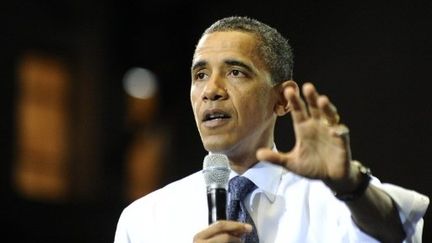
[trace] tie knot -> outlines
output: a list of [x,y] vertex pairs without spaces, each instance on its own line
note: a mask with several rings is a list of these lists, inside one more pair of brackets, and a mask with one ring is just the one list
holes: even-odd
[[257,187],[254,183],[247,178],[242,176],[234,176],[229,182],[229,190],[231,197],[232,200],[242,200],[251,192]]

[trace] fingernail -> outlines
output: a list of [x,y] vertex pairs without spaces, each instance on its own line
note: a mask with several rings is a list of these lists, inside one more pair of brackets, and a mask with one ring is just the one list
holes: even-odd
[[252,232],[253,228],[252,225],[248,224],[245,224],[245,228],[247,232]]

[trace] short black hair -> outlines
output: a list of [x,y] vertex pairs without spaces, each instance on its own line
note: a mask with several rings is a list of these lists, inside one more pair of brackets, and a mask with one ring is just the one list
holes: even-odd
[[202,36],[215,32],[236,31],[251,33],[257,37],[259,42],[258,46],[259,54],[263,60],[271,75],[272,83],[277,84],[287,80],[292,80],[293,76],[293,62],[294,64],[292,49],[287,39],[282,36],[276,29],[255,19],[247,17],[231,16],[233,17],[228,17],[218,20],[205,30]]

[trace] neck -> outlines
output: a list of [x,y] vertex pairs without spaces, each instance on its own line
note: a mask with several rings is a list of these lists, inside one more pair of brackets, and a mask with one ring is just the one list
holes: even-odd
[[[273,134],[274,128],[274,122],[273,124],[263,131],[256,131],[255,133],[251,133],[249,137],[244,138],[235,145],[224,151],[220,151],[223,153],[229,158],[230,164],[231,169],[240,175],[247,171],[247,170],[255,165],[258,161],[256,154],[257,150],[261,148],[272,148],[274,144],[274,138]],[[253,139],[258,137],[261,139]]]
[[228,159],[229,157],[230,165],[231,169],[240,175],[242,174],[259,162],[256,156],[256,151],[260,148],[265,148],[263,147],[272,148],[273,146],[273,141],[264,145],[258,146],[254,149],[250,151],[247,151],[243,153],[227,153]]
[[250,158],[246,159],[243,158],[229,157],[231,169],[240,175],[247,171],[247,170],[255,165],[258,161],[256,158],[255,154],[254,156],[250,156]]

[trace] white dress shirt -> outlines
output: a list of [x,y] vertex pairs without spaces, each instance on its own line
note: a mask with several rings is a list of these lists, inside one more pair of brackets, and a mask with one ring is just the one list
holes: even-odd
[[[266,162],[260,162],[243,174],[256,184],[258,188],[245,198],[245,202],[258,230],[258,234],[261,243],[267,243],[346,242],[379,242],[373,238],[362,232],[351,219],[350,211],[344,203],[335,198],[330,190],[320,180],[311,180],[294,174],[279,166]],[[188,243],[192,242],[194,235],[208,226],[208,213],[206,188],[202,173],[201,171],[172,183],[137,200],[124,209],[119,219],[115,236],[115,243],[169,243],[173,242]],[[407,237],[404,243],[421,242],[423,226],[423,216],[429,204],[429,198],[414,191],[389,184],[381,184],[375,177],[371,182],[387,192],[396,203]],[[237,174],[231,171],[230,179]]]

